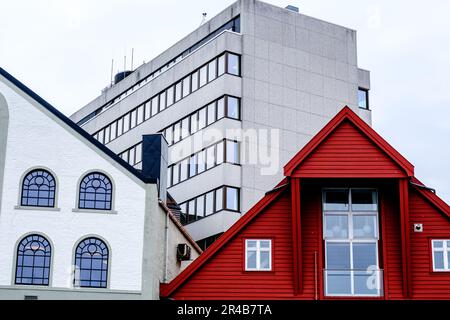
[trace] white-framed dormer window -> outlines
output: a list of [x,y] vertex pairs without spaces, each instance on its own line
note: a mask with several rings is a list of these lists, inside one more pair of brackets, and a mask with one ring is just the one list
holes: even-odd
[[272,240],[268,239],[245,239],[245,271],[272,271]]
[[433,267],[433,271],[437,271],[441,272],[443,271],[450,272],[450,263],[449,259],[450,257],[449,253],[450,249],[450,239],[446,239],[444,240],[432,240],[432,251]]

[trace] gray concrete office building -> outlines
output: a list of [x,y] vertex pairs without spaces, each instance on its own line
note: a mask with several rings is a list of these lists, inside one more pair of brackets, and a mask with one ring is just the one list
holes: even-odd
[[180,205],[182,212],[180,219],[195,240],[204,248],[225,231],[282,179],[283,165],[297,152],[346,104],[367,122],[371,123],[368,94],[370,87],[369,71],[358,69],[356,31],[301,14],[295,7],[282,8],[254,0],[239,0],[149,62],[138,67],[120,81],[103,90],[101,95],[70,117],[92,135],[137,168],[142,168],[142,135],[161,132],[169,143],[169,164],[167,182],[169,192]]

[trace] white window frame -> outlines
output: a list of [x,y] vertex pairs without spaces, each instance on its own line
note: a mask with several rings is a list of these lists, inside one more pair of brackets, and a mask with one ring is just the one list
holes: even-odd
[[[272,239],[245,239],[245,271],[262,271],[260,272],[272,271]],[[248,265],[248,255],[249,249],[256,252],[256,268],[250,268]],[[267,268],[261,268],[260,263],[261,262],[260,255],[261,252],[269,252],[269,267]],[[267,248],[261,248],[260,243],[261,245],[261,241],[268,241],[269,243],[269,247]],[[256,241],[256,248],[249,248],[248,246],[248,242],[250,241]]]
[[[433,271],[436,272],[450,272],[450,266],[448,262],[448,257],[450,249],[450,246],[447,245],[447,241],[450,241],[450,239],[433,239],[431,242],[432,257]],[[436,268],[435,265],[435,252],[443,252],[444,268]],[[435,242],[443,242],[443,244],[442,248],[435,248],[434,245]]]
[[[355,270],[350,270],[351,288],[352,294],[329,294],[328,291],[327,279],[326,279],[328,271],[324,271],[324,290],[326,296],[351,296],[363,296],[373,297],[382,295],[381,282],[383,281],[379,266],[379,249],[378,245],[379,239],[379,223],[380,219],[379,215],[380,211],[379,202],[377,198],[377,210],[363,211],[353,211],[352,206],[351,191],[356,189],[369,190],[374,190],[378,193],[378,189],[369,187],[367,188],[324,188],[322,191],[322,235],[324,243],[325,263],[325,269],[328,265],[327,256],[327,243],[338,243],[349,244],[350,256],[350,266],[354,266],[353,255],[353,244],[375,244],[376,256],[376,264],[378,275],[379,288],[377,294],[358,294],[354,293],[355,289],[354,283],[355,275]],[[353,221],[353,216],[370,216],[372,215],[376,217],[376,233],[374,238],[354,238]],[[325,232],[325,217],[333,215],[339,216],[346,215],[347,217],[347,238],[327,238]],[[348,210],[344,211],[335,210],[325,211],[324,207],[325,203],[325,192],[335,190],[348,190]]]

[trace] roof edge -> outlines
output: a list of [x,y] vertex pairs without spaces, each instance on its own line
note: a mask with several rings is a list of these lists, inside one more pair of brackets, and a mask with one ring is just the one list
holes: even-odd
[[239,232],[246,226],[263,210],[285,190],[288,185],[286,183],[283,187],[279,187],[277,191],[267,194],[246,213],[238,220],[201,255],[195,260],[175,278],[169,284],[161,284],[160,291],[160,296],[163,298],[167,298],[184,283],[203,265],[211,258]]
[[99,149],[126,170],[133,175],[146,184],[157,184],[159,179],[145,177],[144,175],[121,158],[94,138],[86,131],[79,126],[57,109],[9,73],[7,71],[0,67],[0,74],[16,87],[42,106],[80,135],[90,143]]
[[202,255],[203,251],[193,239],[187,231],[173,214],[170,209],[164,201],[160,200],[159,199],[159,204],[168,215],[171,220],[185,237],[198,253]]

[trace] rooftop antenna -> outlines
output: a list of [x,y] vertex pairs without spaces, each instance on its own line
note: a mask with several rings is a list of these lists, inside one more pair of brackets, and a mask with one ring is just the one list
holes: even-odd
[[113,73],[114,63],[114,59],[112,59],[111,64],[111,71],[110,82],[111,87],[113,83]]
[[123,71],[127,70],[126,69],[126,54],[124,57],[124,66]]
[[131,69],[130,69],[132,72],[133,68],[133,64],[134,60],[133,62],[134,58],[134,48],[132,48],[131,59]]
[[203,14],[202,12],[202,19],[200,25],[200,26],[204,24],[206,20],[207,14],[205,11]]

